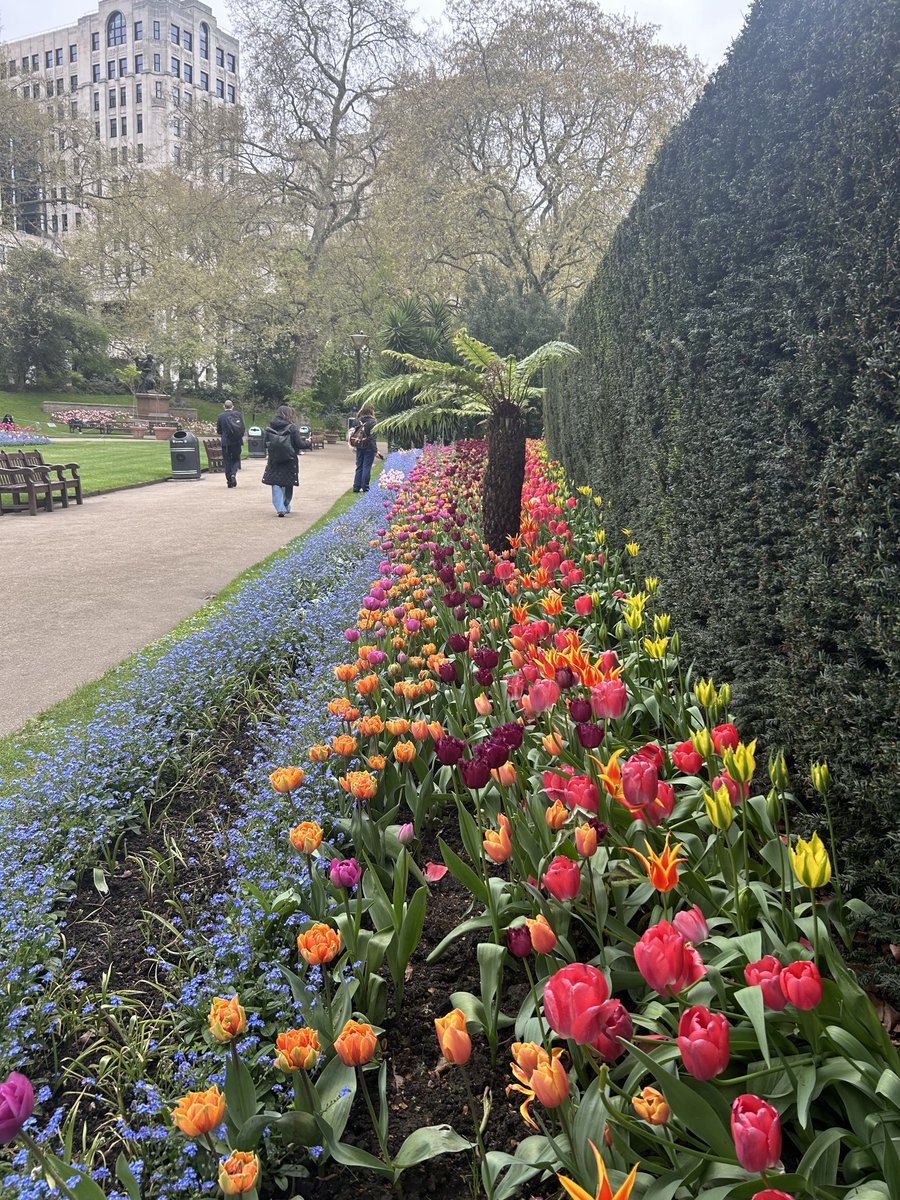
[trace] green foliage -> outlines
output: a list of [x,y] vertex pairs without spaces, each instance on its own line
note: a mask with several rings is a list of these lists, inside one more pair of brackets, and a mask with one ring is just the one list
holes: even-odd
[[845,882],[876,904],[875,934],[896,942],[900,845],[896,835],[897,712],[900,706],[897,382],[900,371],[897,172],[895,72],[900,50],[896,6],[889,0],[760,0],[726,63],[686,121],[668,138],[628,218],[570,321],[568,336],[583,349],[584,358],[554,390],[546,420],[551,445],[573,475],[593,483],[615,503],[615,525],[630,527],[643,544],[689,652],[707,669],[733,679],[740,720],[760,732],[769,747],[783,746],[801,775],[812,759],[827,755],[831,765],[838,836],[849,866]]
[[481,269],[468,276],[462,307],[466,325],[476,337],[496,348],[500,355],[526,356],[543,343],[560,337],[565,324],[563,309],[542,293],[526,289],[522,280],[506,280],[496,273]]

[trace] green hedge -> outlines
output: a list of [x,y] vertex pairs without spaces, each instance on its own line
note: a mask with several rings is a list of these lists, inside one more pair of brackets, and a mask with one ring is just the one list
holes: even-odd
[[578,481],[590,481],[615,503],[613,527],[632,527],[648,571],[661,576],[685,646],[702,670],[733,680],[740,719],[770,747],[783,745],[799,774],[816,758],[827,757],[832,765],[841,849],[852,886],[878,905],[875,936],[900,942],[900,803],[900,633],[898,380],[900,376],[900,185],[896,118],[900,102],[900,5],[892,0],[758,0],[743,34],[687,119],[671,134],[570,322],[567,337],[585,352],[550,391],[545,419],[550,446]]

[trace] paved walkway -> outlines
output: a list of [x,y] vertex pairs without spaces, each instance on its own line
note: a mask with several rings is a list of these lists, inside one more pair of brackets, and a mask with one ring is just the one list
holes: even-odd
[[167,632],[247,568],[266,557],[312,524],[353,484],[354,456],[344,443],[302,455],[292,514],[277,519],[268,488],[260,485],[265,460],[244,459],[237,489],[227,489],[223,475],[204,475],[200,481],[173,481],[86,498],[84,504],[37,515],[5,514],[0,518],[0,626],[0,735],[8,732]]

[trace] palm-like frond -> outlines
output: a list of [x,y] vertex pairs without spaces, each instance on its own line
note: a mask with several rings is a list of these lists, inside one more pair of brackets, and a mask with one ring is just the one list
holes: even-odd
[[547,366],[559,362],[570,361],[580,356],[580,351],[571,344],[560,341],[551,341],[541,346],[519,362],[515,369],[515,375],[518,382],[527,384],[533,376]]
[[502,361],[494,350],[470,335],[463,328],[453,337],[453,345],[461,359],[477,370],[482,371],[494,364]]
[[444,396],[434,397],[426,402],[418,403],[412,408],[384,417],[377,422],[376,430],[380,434],[389,434],[402,431],[411,432],[429,429],[444,423],[451,427],[456,426],[463,419],[487,418],[490,414],[490,408],[485,402],[474,398],[462,401],[449,394]]

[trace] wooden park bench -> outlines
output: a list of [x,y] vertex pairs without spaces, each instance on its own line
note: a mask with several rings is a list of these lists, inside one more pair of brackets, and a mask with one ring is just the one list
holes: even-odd
[[15,467],[0,466],[0,515],[5,511],[23,511],[27,509],[31,515],[37,515],[39,500],[48,513],[53,510],[53,486],[49,480],[41,479],[32,468],[23,466]]
[[217,438],[202,439],[206,449],[209,471],[214,473],[224,471],[224,464],[221,445],[221,439]]
[[310,435],[310,440],[312,449],[324,449],[326,443],[326,439],[324,433],[314,433]]
[[46,463],[40,451],[33,449],[18,451],[0,451],[0,465],[12,468],[29,468],[35,471],[42,481],[50,484],[53,491],[59,493],[64,507],[68,507],[69,496],[74,496],[77,505],[83,504],[82,488],[78,463]]

